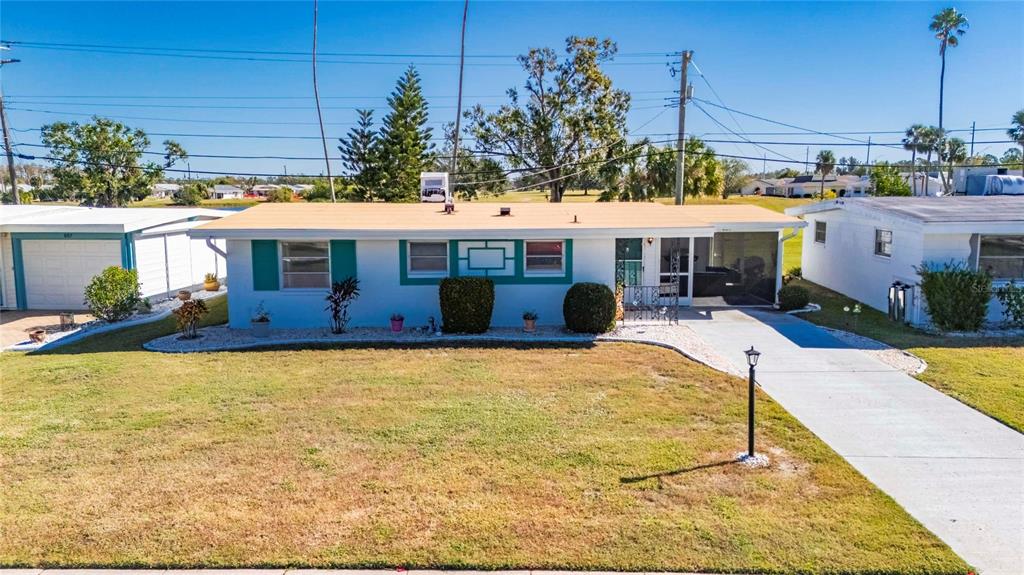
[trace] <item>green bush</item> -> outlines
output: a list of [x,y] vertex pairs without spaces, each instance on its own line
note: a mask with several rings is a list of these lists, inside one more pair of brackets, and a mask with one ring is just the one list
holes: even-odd
[[603,284],[584,282],[572,285],[566,293],[563,304],[563,313],[565,324],[570,331],[581,333],[603,333],[615,328],[616,304],[615,295],[609,287]]
[[141,297],[138,279],[138,274],[136,270],[127,270],[118,266],[110,266],[92,279],[85,289],[85,301],[94,316],[109,322],[115,322],[129,317],[136,309],[140,302]]
[[449,333],[483,333],[489,329],[494,305],[495,294],[493,281],[487,278],[465,277],[463,278],[443,278],[439,286],[439,295],[442,320],[442,331]]
[[976,331],[981,328],[987,315],[988,305],[992,295],[992,281],[987,272],[971,270],[959,263],[948,263],[940,267],[926,263],[915,269],[921,278],[921,289],[933,324],[942,331]]
[[293,189],[286,187],[282,187],[270,191],[267,195],[267,202],[276,203],[288,203],[293,201]]
[[1007,324],[1014,327],[1024,328],[1024,287],[1017,285],[1014,281],[1010,281],[1009,283],[995,290],[996,295],[1003,307],[1003,315]]
[[783,311],[790,311],[805,308],[810,302],[810,295],[807,289],[801,286],[787,285],[778,290],[779,309]]

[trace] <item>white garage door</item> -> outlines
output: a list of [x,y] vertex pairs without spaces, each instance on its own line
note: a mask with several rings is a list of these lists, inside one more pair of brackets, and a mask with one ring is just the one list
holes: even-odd
[[31,309],[84,309],[84,288],[93,277],[109,266],[121,265],[121,242],[117,240],[22,240],[22,256],[27,307]]

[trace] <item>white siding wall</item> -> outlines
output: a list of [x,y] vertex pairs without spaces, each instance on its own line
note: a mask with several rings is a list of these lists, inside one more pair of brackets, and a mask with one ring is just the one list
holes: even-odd
[[[409,286],[400,285],[398,240],[358,240],[356,244],[357,271],[361,295],[350,307],[352,327],[387,327],[391,313],[403,313],[408,327],[424,326],[430,316],[441,322],[437,285]],[[230,280],[229,325],[234,328],[248,328],[253,311],[261,303],[271,313],[274,327],[328,327],[328,316],[324,310],[326,290],[300,291],[254,291],[252,286],[251,243],[247,240],[229,240],[227,247],[228,255],[227,270]],[[563,321],[561,309],[564,295],[570,284],[538,285],[496,285],[496,297],[492,326],[520,326],[522,311],[535,309],[540,317],[538,323],[560,325]],[[594,281],[614,287],[614,238],[593,240],[573,240],[574,267],[573,282]]]
[[[888,288],[896,280],[916,285],[920,279],[914,268],[925,262],[937,264],[956,262],[973,266],[971,246],[971,234],[924,234],[915,226],[885,217],[876,218],[855,216],[844,209],[805,215],[808,225],[803,236],[802,272],[806,279],[848,296],[884,312],[888,310]],[[891,259],[874,255],[875,228],[893,230],[893,253]],[[908,317],[913,324],[924,324],[929,322],[924,303],[912,299],[908,303]],[[995,323],[1002,320],[1002,308],[994,296],[989,305],[988,321]],[[827,242],[823,245],[815,242],[815,221],[825,221],[827,225]]]
[[[205,245],[205,240],[190,239],[184,232],[135,237],[136,261],[143,297],[160,297],[173,296],[179,290],[192,288],[202,283],[206,272],[217,273],[220,278],[224,276],[225,264],[222,258]],[[217,244],[223,247],[225,241],[217,239]]]

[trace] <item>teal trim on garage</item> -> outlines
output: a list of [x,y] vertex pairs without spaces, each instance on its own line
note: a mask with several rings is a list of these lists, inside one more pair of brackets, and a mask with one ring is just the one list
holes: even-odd
[[27,294],[25,284],[22,240],[117,240],[121,242],[122,266],[128,269],[133,269],[135,265],[134,239],[131,234],[105,233],[71,233],[49,232],[23,232],[11,234],[16,306],[19,310],[27,309]]
[[356,245],[355,240],[330,240],[330,266],[331,282],[337,282],[342,281],[350,277],[357,278]]
[[277,240],[251,240],[253,287],[254,291],[275,291],[280,290],[278,244]]
[[[485,273],[472,277],[488,277],[497,285],[509,284],[514,285],[534,285],[571,284],[573,280],[573,239],[564,239],[564,273],[556,275],[535,275],[529,276],[525,274],[525,240],[449,240],[448,277],[459,277],[459,241],[478,243],[485,242],[514,242],[514,267],[515,271],[513,275],[490,275],[489,270],[481,270]],[[399,240],[400,285],[438,285],[442,277],[410,277],[407,270],[408,258],[407,240]],[[509,259],[508,253],[504,255]]]
[[136,268],[136,251],[134,235],[133,233],[125,233],[121,239],[121,250],[122,268],[130,270]]

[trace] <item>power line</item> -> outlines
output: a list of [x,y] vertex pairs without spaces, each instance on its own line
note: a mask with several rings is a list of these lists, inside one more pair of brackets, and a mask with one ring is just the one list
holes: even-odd
[[772,154],[786,159],[796,161],[791,157],[770,149],[747,138],[732,130],[723,124],[701,106],[699,102],[694,101],[693,104],[716,124],[725,129],[731,132],[735,135],[739,137],[747,143],[754,145],[756,147]]

